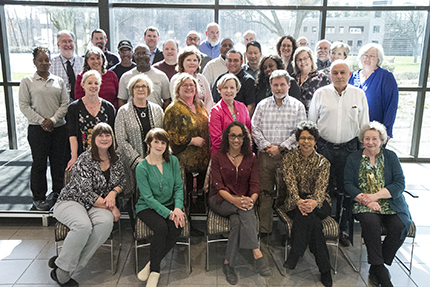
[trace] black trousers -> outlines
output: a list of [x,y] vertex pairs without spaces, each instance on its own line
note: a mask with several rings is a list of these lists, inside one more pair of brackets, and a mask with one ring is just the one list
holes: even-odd
[[289,217],[293,219],[293,223],[291,233],[291,253],[301,257],[306,250],[307,246],[309,246],[310,252],[314,254],[316,262],[320,272],[322,273],[330,271],[330,262],[328,250],[322,229],[323,229],[321,221],[330,214],[330,206],[325,200],[323,206],[319,209],[315,208],[313,212],[305,216],[301,214],[300,210],[297,208],[287,213]]
[[[362,230],[362,236],[366,244],[368,256],[368,263],[372,265],[379,265],[384,264],[391,265],[397,251],[400,248],[404,241],[401,237],[401,232],[405,227],[403,223],[397,215],[384,215],[373,213],[360,213],[355,216],[360,222]],[[382,223],[387,229],[387,235],[381,244],[381,227]]]
[[[330,196],[335,199],[336,204],[335,217],[336,221],[340,223],[340,230],[344,231],[348,230],[348,221],[350,224],[350,238],[352,238],[352,229],[351,225],[353,224],[352,215],[352,207],[350,198],[345,196],[344,181],[344,171],[347,159],[350,154],[358,150],[359,146],[358,137],[346,143],[339,145],[335,145],[326,141],[320,137],[317,142],[318,152],[328,159],[331,165],[328,189]],[[339,222],[340,216],[340,212],[342,208],[345,208],[341,223]]]
[[152,209],[146,209],[137,213],[137,215],[154,233],[151,241],[150,252],[150,272],[160,272],[160,265],[161,261],[166,255],[175,245],[180,236],[182,229],[181,227],[176,228],[174,222],[171,220],[164,218]]
[[34,201],[45,200],[47,191],[47,183],[46,172],[48,159],[49,159],[52,182],[52,186],[53,192],[59,194],[64,184],[64,171],[65,167],[63,159],[64,152],[67,139],[67,129],[65,125],[54,129],[52,132],[47,132],[39,125],[29,125],[28,130],[28,141],[31,149],[33,162],[32,162],[30,184]]

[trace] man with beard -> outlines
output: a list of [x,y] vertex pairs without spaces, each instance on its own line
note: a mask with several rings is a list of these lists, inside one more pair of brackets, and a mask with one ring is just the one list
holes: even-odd
[[221,99],[221,97],[217,87],[219,81],[221,77],[228,73],[234,74],[239,80],[241,84],[241,87],[234,99],[245,104],[248,110],[250,118],[252,117],[252,114],[255,107],[256,98],[255,93],[255,81],[253,77],[243,70],[241,66],[243,62],[242,55],[238,50],[232,49],[227,52],[226,67],[227,65],[228,72],[220,75],[217,79],[214,85],[212,90],[212,94],[214,102],[219,102]]
[[241,67],[255,79],[257,79],[257,76],[260,60],[262,56],[261,47],[260,43],[256,41],[252,41],[247,43],[246,47],[246,51],[245,55],[248,62]]
[[110,69],[112,71],[117,75],[118,79],[119,80],[124,73],[130,70],[136,66],[132,61],[133,53],[133,48],[131,42],[127,40],[123,40],[119,42],[118,47],[118,54],[120,55],[121,61],[121,62],[117,64]]
[[57,32],[57,45],[60,51],[60,54],[52,59],[51,68],[50,66],[49,72],[62,78],[66,84],[66,86],[70,100],[70,101],[74,101],[74,89],[77,75],[82,72],[83,65],[84,59],[78,56],[74,53],[75,45],[75,35],[71,31],[64,30]]
[[317,56],[317,71],[323,70],[326,69],[327,71],[331,64],[330,57],[330,49],[331,43],[327,40],[323,39],[316,44],[315,52]]
[[153,84],[153,88],[150,95],[148,96],[147,100],[155,103],[159,105],[164,108],[168,106],[171,101],[169,89],[169,81],[166,74],[150,66],[150,50],[148,46],[144,44],[139,44],[134,51],[134,56],[135,62],[137,66],[129,71],[123,74],[121,78],[119,83],[118,102],[119,106],[124,105],[127,101],[131,100],[130,94],[127,88],[129,82],[132,77],[141,73],[145,74],[147,76],[152,80]]
[[207,40],[206,40],[200,44],[199,49],[200,51],[208,56],[212,59],[213,59],[217,58],[220,54],[220,44],[219,40],[220,36],[220,27],[217,23],[213,22],[207,25],[206,32]]
[[290,86],[290,77],[287,71],[283,70],[276,70],[272,72],[269,80],[273,96],[263,99],[257,106],[251,121],[252,127],[252,136],[258,148],[258,156],[260,187],[260,232],[263,237],[268,235],[272,232],[273,218],[273,212],[272,207],[273,201],[276,169],[281,166],[282,160],[282,154],[294,147],[295,141],[294,131],[300,122],[306,119],[306,111],[304,105],[296,99],[289,96],[288,93]]
[[147,46],[149,47],[151,55],[150,58],[150,64],[152,65],[163,60],[164,58],[162,51],[158,49],[157,45],[160,38],[159,37],[159,32],[157,28],[152,26],[149,26],[144,32],[144,39]]
[[163,45],[163,50],[164,60],[153,65],[153,67],[165,73],[169,80],[170,81],[173,76],[177,73],[176,67],[177,63],[177,57],[179,50],[179,46],[178,44],[175,40],[171,39],[166,41]]
[[[193,45],[198,49],[201,42],[200,41],[200,34],[197,32],[193,30],[189,32],[188,33],[186,37],[186,45],[189,46]],[[210,57],[205,54],[202,53],[202,59],[200,63],[200,71],[204,71],[203,70],[206,65],[211,59]]]
[[226,60],[226,55],[229,50],[233,48],[233,42],[231,39],[227,38],[223,40],[219,48],[220,52],[220,55],[216,58],[209,61],[205,67],[205,68],[202,73],[205,76],[209,83],[211,89],[211,91],[213,87],[216,80],[219,76],[219,75],[223,74],[227,72]]
[[92,32],[91,37],[91,43],[95,46],[101,49],[104,53],[106,57],[107,61],[107,69],[109,69],[118,63],[119,63],[119,60],[117,56],[109,51],[106,47],[106,44],[108,40],[107,36],[104,30],[100,29],[96,29]]

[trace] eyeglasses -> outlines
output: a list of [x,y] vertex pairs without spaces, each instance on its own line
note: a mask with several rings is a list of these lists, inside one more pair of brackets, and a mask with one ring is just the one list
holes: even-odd
[[184,84],[180,87],[187,88],[194,88],[197,87],[193,84]]
[[310,59],[309,55],[308,57],[304,57],[304,58],[297,59],[297,62],[304,62],[308,60],[309,59]]
[[129,55],[127,54],[132,54],[132,51],[130,50],[121,51],[120,49],[119,53],[122,54]]
[[229,140],[235,140],[237,138],[238,140],[242,140],[244,139],[244,135],[242,134],[237,135],[235,134],[230,134],[227,136],[231,139]]
[[238,59],[227,59],[227,60],[229,63],[234,62],[234,63],[238,63],[241,61]]
[[371,60],[377,59],[377,56],[374,55],[364,54],[362,56],[363,60],[365,58],[369,58]]
[[313,141],[316,139],[312,136],[309,137],[301,136],[300,135],[299,140],[304,141]]
[[132,88],[136,90],[143,89],[147,89],[148,87],[148,85],[144,84],[142,85],[136,85]]

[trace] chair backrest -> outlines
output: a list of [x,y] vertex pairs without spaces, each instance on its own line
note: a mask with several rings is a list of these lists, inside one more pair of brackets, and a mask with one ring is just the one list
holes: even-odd
[[283,179],[283,173],[282,168],[277,168],[276,171],[275,175],[276,189],[276,197],[274,206],[277,208],[283,205],[284,205],[286,197],[287,197],[287,187],[284,180]]

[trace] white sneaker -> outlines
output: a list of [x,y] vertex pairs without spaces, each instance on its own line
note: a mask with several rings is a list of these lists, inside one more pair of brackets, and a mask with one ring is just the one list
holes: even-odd
[[144,268],[139,272],[137,276],[140,281],[147,281],[150,274],[150,262],[148,262]]

